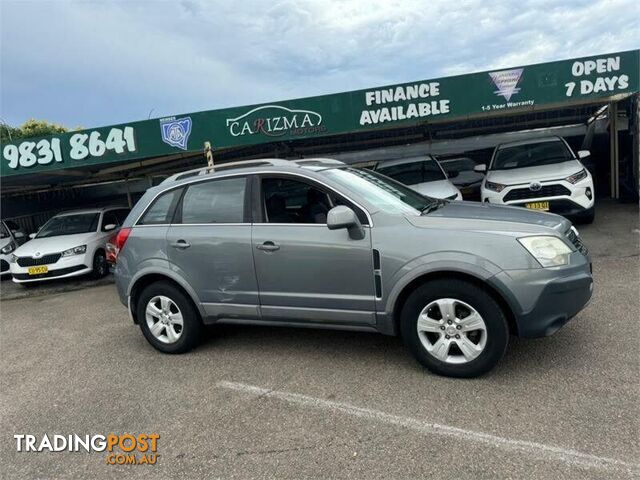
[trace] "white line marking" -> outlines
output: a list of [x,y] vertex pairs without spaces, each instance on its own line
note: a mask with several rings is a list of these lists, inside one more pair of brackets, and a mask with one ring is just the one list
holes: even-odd
[[377,421],[406,428],[425,435],[438,435],[452,437],[468,441],[487,444],[493,447],[514,451],[521,451],[532,454],[545,460],[557,460],[580,467],[606,469],[621,469],[635,472],[640,471],[640,464],[630,463],[620,460],[593,455],[578,451],[535,442],[505,438],[494,435],[441,424],[427,422],[417,419],[389,414],[384,412],[355,406],[345,403],[321,399],[305,395],[267,389],[260,387],[234,382],[222,381],[215,384],[219,387],[255,395],[261,397],[272,398],[298,405],[341,413],[369,420]]

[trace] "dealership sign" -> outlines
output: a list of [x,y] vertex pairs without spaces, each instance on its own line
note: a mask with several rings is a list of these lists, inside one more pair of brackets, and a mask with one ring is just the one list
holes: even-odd
[[640,50],[635,50],[576,59],[503,69],[313,97],[193,113],[17,141],[3,144],[0,174],[6,176],[138,160],[183,152],[202,152],[206,141],[216,149],[392,128],[455,120],[492,113],[523,112],[578,103],[605,101],[612,96],[639,92]]
[[238,137],[249,135],[263,135],[267,137],[280,137],[284,135],[296,136],[307,135],[324,131],[322,124],[322,114],[311,110],[291,109],[277,105],[264,105],[252,109],[237,117],[226,119],[226,125],[231,136]]

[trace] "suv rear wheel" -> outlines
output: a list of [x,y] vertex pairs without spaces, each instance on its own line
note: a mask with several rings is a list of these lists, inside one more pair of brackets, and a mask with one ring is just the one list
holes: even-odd
[[456,377],[474,377],[484,374],[495,366],[505,353],[508,342],[509,332],[505,316],[501,308],[487,292],[472,283],[455,279],[431,281],[419,287],[411,293],[403,307],[401,315],[401,331],[405,343],[419,362],[435,374]]
[[137,304],[137,316],[142,332],[149,343],[156,349],[165,353],[183,353],[195,347],[201,337],[202,325],[198,314],[189,298],[184,293],[174,286],[165,282],[157,282],[148,286],[142,291]]

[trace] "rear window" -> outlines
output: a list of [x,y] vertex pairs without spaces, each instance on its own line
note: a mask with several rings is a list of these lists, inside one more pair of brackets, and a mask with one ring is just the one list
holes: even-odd
[[476,164],[473,160],[464,158],[466,159],[451,160],[449,161],[440,162],[442,166],[448,174],[453,171],[461,172],[464,171],[473,171]]
[[420,161],[389,166],[387,167],[383,166],[375,170],[380,173],[406,185],[412,185],[431,181],[444,180],[445,176],[437,162],[433,160]]
[[167,224],[171,222],[175,208],[182,192],[182,188],[178,188],[165,193],[156,198],[156,199],[144,214],[140,221],[137,223],[140,225],[148,225]]
[[209,181],[193,184],[188,187],[183,199],[181,223],[186,224],[236,223],[242,223],[244,219],[244,206],[246,183],[246,179],[242,177]]

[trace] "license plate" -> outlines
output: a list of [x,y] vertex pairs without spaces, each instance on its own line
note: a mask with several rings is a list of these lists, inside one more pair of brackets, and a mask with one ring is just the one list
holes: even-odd
[[535,202],[527,203],[526,202],[525,207],[529,209],[539,210],[543,210],[548,211],[549,209],[549,204],[548,200],[543,202]]
[[46,266],[36,266],[32,267],[28,267],[28,274],[31,275],[37,275],[44,274],[48,273],[48,267]]

